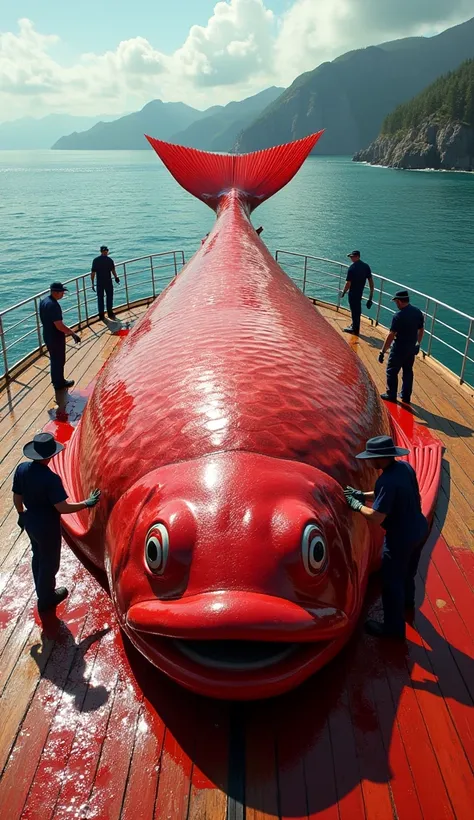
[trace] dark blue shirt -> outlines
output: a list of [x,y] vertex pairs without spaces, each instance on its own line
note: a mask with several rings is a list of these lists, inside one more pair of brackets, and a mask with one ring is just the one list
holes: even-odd
[[359,297],[362,298],[363,291],[367,280],[372,279],[372,274],[370,266],[361,260],[355,261],[357,262],[352,263],[347,272],[346,282],[350,282],[350,288],[349,292],[351,296]]
[[381,474],[375,485],[373,509],[386,515],[381,526],[386,530],[387,536],[394,536],[406,543],[412,543],[419,542],[425,535],[427,531],[427,523],[421,509],[421,501],[418,483],[415,471],[407,462],[394,460]]
[[424,325],[424,316],[420,309],[408,303],[404,308],[401,309],[393,316],[390,330],[396,333],[396,337],[393,343],[395,350],[412,353],[414,353],[418,338],[418,332]]
[[91,272],[96,272],[97,280],[105,284],[111,281],[111,275],[115,268],[113,259],[108,256],[102,254],[94,259],[91,268]]
[[54,322],[61,320],[63,316],[61,307],[58,300],[55,299],[50,295],[41,298],[39,309],[40,319],[43,326],[43,337],[46,345],[53,343],[58,340],[65,340],[65,334],[56,327]]
[[67,496],[61,478],[46,465],[33,461],[21,463],[16,469],[13,481],[13,493],[21,495],[29,516],[33,517],[38,524],[58,526],[60,515],[54,505],[66,500]]

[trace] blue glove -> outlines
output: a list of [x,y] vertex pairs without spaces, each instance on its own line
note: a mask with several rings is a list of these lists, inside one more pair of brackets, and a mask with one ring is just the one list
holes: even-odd
[[101,492],[99,489],[95,489],[90,495],[87,500],[84,501],[85,506],[89,508],[91,508],[95,506],[99,501],[100,500]]
[[363,503],[364,503],[365,499],[365,494],[360,490],[355,489],[351,486],[347,486],[344,491],[344,494],[347,500],[350,496]]
[[25,512],[22,512],[18,514],[18,525],[21,531],[22,532],[23,532],[25,524],[24,525],[25,519]]
[[371,308],[373,304],[373,300],[371,299],[369,299],[366,304],[367,309],[371,309]]
[[363,505],[362,503],[351,495],[352,496],[346,496],[346,501],[348,505],[353,511],[358,512],[362,509]]
[[384,361],[384,355],[386,355],[382,352],[381,351],[378,357],[378,360],[382,365]]

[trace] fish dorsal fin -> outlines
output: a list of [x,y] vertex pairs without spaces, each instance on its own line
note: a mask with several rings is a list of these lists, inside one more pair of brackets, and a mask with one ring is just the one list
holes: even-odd
[[233,189],[238,190],[251,210],[276,193],[292,179],[319,139],[323,130],[293,142],[246,154],[229,154],[213,153],[165,142],[146,136],[149,142],[170,172],[183,188],[216,211],[221,197]]

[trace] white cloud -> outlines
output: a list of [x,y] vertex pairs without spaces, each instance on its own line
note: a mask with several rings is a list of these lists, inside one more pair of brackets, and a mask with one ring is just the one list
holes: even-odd
[[346,51],[394,38],[436,30],[465,19],[474,12],[470,0],[413,0],[325,0],[293,0],[285,14],[278,20],[271,8],[273,0],[228,0],[217,3],[206,26],[192,26],[183,45],[171,55],[159,52],[143,35],[118,43],[115,50],[100,54],[85,54],[72,65],[63,66],[53,55],[59,39],[53,34],[41,34],[30,20],[20,19],[17,33],[0,33],[0,121],[26,115],[40,116],[53,111],[83,114],[118,113],[139,108],[151,99],[180,100],[199,107],[241,98],[272,84],[289,84],[298,74]]

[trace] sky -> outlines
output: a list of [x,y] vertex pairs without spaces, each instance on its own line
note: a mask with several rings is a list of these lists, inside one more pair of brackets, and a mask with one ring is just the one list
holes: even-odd
[[27,116],[40,117],[54,112],[94,116],[135,111],[152,99],[183,102],[200,109],[249,96],[271,85],[288,86],[298,75],[349,50],[411,35],[429,36],[474,16],[474,0],[220,0],[135,0],[121,3],[116,0],[80,0],[76,3],[60,0],[0,0],[0,122]]

